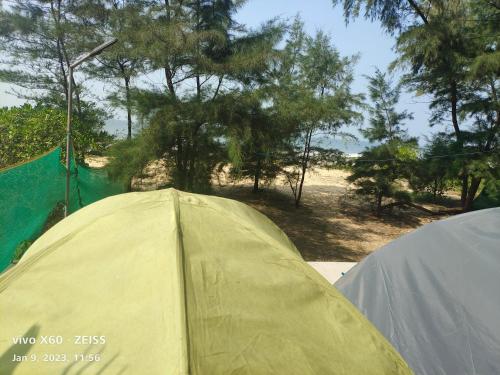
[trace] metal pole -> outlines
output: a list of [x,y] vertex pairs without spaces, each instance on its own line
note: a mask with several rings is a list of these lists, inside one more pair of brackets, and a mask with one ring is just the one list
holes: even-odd
[[69,65],[68,80],[68,96],[67,100],[68,104],[67,123],[66,152],[66,180],[65,203],[64,217],[67,217],[69,213],[70,195],[70,182],[71,172],[70,167],[71,163],[70,154],[71,149],[72,117],[72,93],[73,71],[76,67],[85,61],[99,54],[106,48],[116,43],[118,39],[114,38],[97,47],[88,53],[78,58],[76,61]]
[[66,147],[66,181],[65,200],[65,204],[64,217],[67,217],[69,213],[70,194],[70,182],[71,172],[70,167],[71,161],[70,157],[71,145],[72,118],[72,85],[73,69],[70,65],[68,76],[68,93],[67,124]]

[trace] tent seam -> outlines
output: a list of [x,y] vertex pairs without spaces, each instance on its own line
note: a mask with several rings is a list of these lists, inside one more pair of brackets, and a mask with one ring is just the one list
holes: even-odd
[[175,214],[176,227],[178,238],[178,253],[180,260],[180,273],[181,283],[183,291],[182,290],[181,296],[183,300],[181,305],[184,307],[184,322],[186,337],[186,348],[187,374],[191,375],[190,342],[190,335],[188,315],[187,290],[186,269],[185,253],[184,248],[182,229],[180,215],[180,207],[179,196],[177,190],[171,189]]
[[[470,338],[471,334],[470,330],[470,326],[467,321],[466,316],[465,305],[464,301],[464,297],[461,292],[457,297],[457,301],[461,302],[456,304],[460,307],[460,311],[462,314],[462,323],[466,329],[466,344],[467,344],[470,363],[472,367],[473,375],[477,374],[474,358],[472,352],[472,348],[470,342]],[[441,231],[447,232],[445,233],[454,239],[459,243],[461,242],[460,238],[456,235],[455,231],[451,231],[445,226],[443,226],[439,221],[435,224],[440,226]],[[464,275],[465,273],[465,266],[463,258],[460,258],[461,264],[461,274]],[[467,218],[469,222],[471,218]],[[464,224],[464,221],[461,223]]]
[[[394,327],[395,327],[395,331],[394,332],[397,337],[399,343],[399,330],[400,328],[395,319],[391,301],[391,295],[388,290],[387,283],[388,276],[382,265],[375,256],[375,261],[376,263],[380,268],[382,272],[382,277],[384,288],[388,297],[388,301],[389,315]],[[388,337],[387,339],[388,341],[392,343],[392,342]],[[399,351],[400,350],[396,348],[396,350],[398,350]],[[400,355],[404,358],[402,354]]]

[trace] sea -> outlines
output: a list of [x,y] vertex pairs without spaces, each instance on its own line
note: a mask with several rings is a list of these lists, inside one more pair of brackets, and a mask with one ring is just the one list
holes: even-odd
[[[312,141],[315,146],[320,146],[324,148],[330,148],[339,150],[347,154],[352,157],[356,157],[370,145],[368,141],[360,137],[356,139],[328,136],[323,136]],[[116,119],[107,120],[104,128],[109,134],[113,135],[118,139],[125,139],[127,135],[127,124],[126,120]],[[133,127],[133,133],[137,133],[139,129],[137,127]]]

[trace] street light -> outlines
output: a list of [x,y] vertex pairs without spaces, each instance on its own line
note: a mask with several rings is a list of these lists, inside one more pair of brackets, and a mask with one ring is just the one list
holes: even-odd
[[67,125],[66,150],[66,180],[65,203],[64,217],[67,217],[69,212],[69,201],[70,179],[70,156],[71,142],[72,120],[72,92],[73,70],[85,61],[101,53],[103,50],[116,43],[119,39],[114,38],[95,48],[91,51],[81,56],[69,66],[68,81],[68,102]]

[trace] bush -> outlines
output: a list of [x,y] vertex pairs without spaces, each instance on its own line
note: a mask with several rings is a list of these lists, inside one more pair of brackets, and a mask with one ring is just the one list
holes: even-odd
[[12,259],[12,263],[14,264],[18,263],[21,258],[31,245],[32,243],[32,241],[23,241],[17,246],[14,252]]
[[410,172],[410,167],[416,158],[416,152],[417,146],[416,141],[412,140],[407,141],[395,140],[381,145],[372,147],[364,151],[361,155],[354,163],[352,167],[353,173],[346,179],[357,186],[356,192],[360,194],[372,196],[375,201],[377,214],[381,212],[383,199],[386,197],[393,197],[398,193],[407,201],[409,196],[398,191],[398,180],[406,179]]
[[412,202],[413,198],[411,193],[407,191],[398,190],[393,193],[393,197],[396,201],[401,202],[408,202],[406,203]]
[[459,172],[459,167],[453,158],[446,156],[457,152],[456,147],[456,142],[452,141],[449,135],[437,133],[426,146],[422,155],[413,165],[412,172],[409,178],[409,182],[411,187],[415,192],[422,193],[426,192],[431,194],[434,201],[443,196],[446,191],[453,187]]
[[[66,127],[66,112],[56,108],[41,105],[33,106],[27,104],[20,107],[0,108],[0,168],[24,161],[44,153],[55,147],[65,145]],[[101,130],[103,123],[99,121],[99,113],[92,115],[88,112],[84,124],[75,116],[73,125],[73,142],[77,159],[83,159],[83,154],[91,150],[98,150],[104,148],[110,140],[108,135]]]

